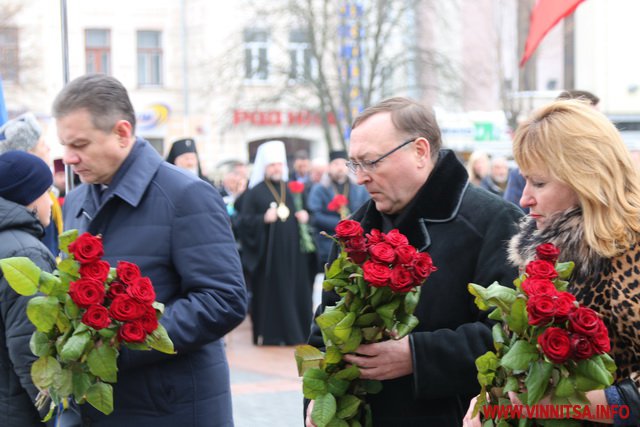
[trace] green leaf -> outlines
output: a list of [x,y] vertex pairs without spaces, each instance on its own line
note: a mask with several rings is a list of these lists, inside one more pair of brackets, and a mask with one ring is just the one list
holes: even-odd
[[395,339],[401,339],[407,335],[418,325],[419,321],[417,317],[412,314],[404,314],[397,317],[399,322],[396,327],[397,333]]
[[69,286],[68,282],[66,285],[61,281],[59,277],[45,271],[40,272],[39,284],[40,288],[39,288],[42,293],[53,296],[60,297],[64,296],[67,291],[68,293]]
[[553,368],[553,365],[544,361],[537,361],[532,364],[528,374],[525,380],[525,384],[528,392],[528,404],[533,405],[539,402],[546,393]]
[[368,395],[369,394],[375,394],[379,393],[382,389],[382,382],[377,380],[362,380],[361,384]]
[[503,313],[501,309],[499,308],[495,308],[495,309],[491,311],[487,317],[492,320],[501,322],[501,321],[505,320],[503,318]]
[[55,378],[61,371],[61,367],[57,360],[51,356],[46,356],[40,358],[34,362],[31,368],[31,375],[34,385],[40,389],[44,389],[48,388],[52,385]]
[[371,297],[370,299],[370,303],[372,307],[376,308],[386,303],[390,300],[393,295],[392,291],[387,287],[378,288],[374,287],[370,287],[370,293]]
[[484,373],[495,372],[499,366],[500,361],[495,353],[490,351],[478,357],[475,361],[476,367],[479,373]]
[[395,310],[399,307],[400,303],[399,299],[392,300],[392,301],[377,308],[376,307],[376,311],[383,321],[387,329],[392,329],[394,325],[394,318],[395,318],[394,314]]
[[349,353],[353,352],[358,348],[362,341],[362,331],[358,328],[352,328],[351,333],[348,338],[344,345],[339,346],[342,353]]
[[327,427],[349,427],[349,424],[345,421],[342,419],[334,417],[326,426]]
[[58,265],[58,270],[63,273],[65,273],[73,278],[79,278],[79,272],[80,264],[76,261],[70,258],[68,258],[61,261]]
[[524,340],[517,340],[506,354],[502,357],[501,364],[504,367],[516,371],[524,371],[528,369],[530,363],[538,360],[540,356],[535,345],[533,345]]
[[61,360],[66,362],[78,360],[83,353],[85,348],[91,339],[91,334],[88,332],[83,332],[85,333],[75,334],[70,337],[64,345],[60,353]]
[[508,376],[507,379],[503,388],[503,392],[505,393],[509,391],[518,392],[520,388],[518,379],[517,378],[513,376]]
[[319,427],[326,427],[331,420],[335,416],[337,407],[335,398],[331,394],[327,393],[317,397],[315,401],[311,416],[314,423]]
[[106,415],[109,415],[113,410],[113,389],[111,385],[102,382],[98,382],[90,386],[86,393],[87,402],[91,404],[92,406]]
[[60,314],[56,320],[56,325],[59,331],[64,334],[66,332],[71,330],[71,324],[69,319],[65,316],[60,316]]
[[337,417],[344,419],[350,418],[357,414],[359,408],[362,402],[359,398],[353,395],[346,395],[339,398],[337,404],[337,409],[336,413]]
[[333,291],[335,287],[340,288],[347,286],[349,282],[345,279],[341,279],[335,278],[337,279],[327,279],[323,281],[323,286],[322,284],[323,290],[328,291]]
[[74,229],[66,231],[59,235],[58,239],[59,243],[59,249],[68,255],[69,255],[68,247],[70,243],[76,240],[78,236],[78,230]]
[[161,313],[159,314],[164,314],[164,310],[165,308],[164,304],[157,301],[155,301],[152,303],[152,307],[157,311]]
[[117,334],[116,330],[117,326],[113,326],[109,328],[104,328],[97,331],[97,332],[100,336],[108,339],[112,338]]
[[574,381],[569,377],[562,377],[559,381],[555,387],[554,392],[554,396],[559,397],[568,397],[574,394],[575,388]]
[[72,374],[72,378],[73,394],[76,398],[76,399],[85,398],[86,392],[95,380],[88,373],[82,372],[78,372],[74,371]]
[[328,392],[337,397],[343,396],[346,392],[351,382],[341,379],[339,379],[334,376],[329,378],[327,382],[327,386]]
[[507,340],[507,336],[506,336],[503,328],[503,324],[499,323],[495,323],[492,328],[492,335],[494,346],[496,350],[500,350],[504,345],[505,341]]
[[362,427],[362,425],[358,420],[354,418],[354,419],[349,420],[349,427]]
[[479,309],[483,310],[487,310],[492,307],[499,307],[503,312],[507,313],[509,312],[509,308],[516,298],[516,290],[499,284],[498,282],[495,282],[486,288],[476,284],[471,283],[468,285],[468,289],[471,294],[475,296],[475,302]]
[[51,351],[52,344],[48,337],[45,333],[39,331],[35,331],[31,336],[29,345],[31,352],[35,355],[40,357],[49,355]]
[[521,298],[516,298],[511,307],[511,311],[507,317],[507,325],[511,330],[519,335],[522,335],[528,326],[528,317],[526,309],[526,301]]
[[71,319],[75,319],[79,318],[80,314],[80,309],[73,301],[68,294],[65,299],[64,306],[64,311],[67,316]]
[[571,275],[575,265],[573,261],[570,261],[566,262],[562,262],[556,263],[555,268],[558,274],[559,279],[563,280],[567,280],[569,279]]
[[360,376],[360,371],[358,367],[354,365],[353,365],[349,367],[341,370],[334,374],[334,378],[350,381],[352,381]]
[[404,309],[407,314],[413,314],[418,304],[420,297],[420,292],[421,288],[416,288],[416,290],[406,294],[404,302]]
[[162,324],[158,323],[157,329],[147,336],[145,342],[148,345],[153,349],[161,352],[167,354],[176,354],[173,343],[168,335],[168,333]]
[[340,351],[338,347],[334,346],[328,346],[326,349],[325,358],[324,360],[326,364],[338,364],[342,359],[343,354]]
[[56,323],[60,310],[57,297],[49,296],[39,296],[31,299],[27,305],[27,316],[32,323],[36,326],[37,330],[44,332],[49,332]]
[[361,315],[356,319],[355,324],[357,326],[363,327],[375,325],[379,325],[382,323],[380,318],[378,314],[376,313],[367,313]]
[[328,391],[328,374],[319,368],[311,368],[306,371],[303,376],[303,393],[305,398],[314,400],[320,396],[326,394]]
[[117,380],[117,364],[116,362],[118,353],[114,348],[108,345],[104,345],[97,347],[90,351],[87,357],[87,364],[91,373],[105,381],[115,383]]
[[73,392],[72,371],[67,368],[61,370],[59,374],[54,378],[54,388],[60,398],[65,398],[72,394]]
[[362,334],[365,341],[370,343],[373,342],[377,342],[381,340],[382,336],[382,332],[383,328],[381,327],[377,327],[373,326],[375,327],[370,327],[362,328]]
[[613,374],[616,372],[617,367],[615,362],[611,356],[607,353],[605,353],[594,357],[599,357],[606,370]]
[[336,338],[338,343],[346,342],[351,334],[352,330],[352,326],[356,318],[356,314],[354,312],[350,312],[341,320],[336,324],[333,333]]
[[325,312],[316,318],[316,322],[322,330],[331,330],[345,317],[345,313],[337,309],[334,308],[330,310],[325,308]]
[[298,370],[298,375],[303,376],[306,371],[311,368],[319,368],[325,358],[322,352],[317,348],[310,345],[300,345],[296,346],[294,354]]
[[14,291],[20,295],[29,296],[37,293],[40,274],[40,270],[29,258],[23,257],[14,257],[0,260],[0,267],[6,280]]
[[603,388],[612,384],[613,382],[613,376],[606,368],[604,362],[599,358],[592,358],[594,359],[582,360],[577,363],[576,373],[599,384],[599,388]]

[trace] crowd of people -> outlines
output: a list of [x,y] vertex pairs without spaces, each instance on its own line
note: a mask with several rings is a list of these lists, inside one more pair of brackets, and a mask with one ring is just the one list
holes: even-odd
[[[161,321],[175,345],[176,355],[123,350],[118,360],[118,381],[114,386],[114,412],[107,416],[86,405],[72,406],[57,421],[64,426],[233,426],[230,382],[223,337],[250,315],[255,345],[292,345],[306,343],[323,349],[323,336],[314,318],[339,300],[334,292],[325,292],[314,316],[312,309],[313,278],[338,254],[321,232],[332,234],[341,218],[358,221],[366,232],[400,230],[417,249],[429,252],[437,268],[422,291],[415,313],[420,323],[407,337],[360,346],[344,360],[360,368],[361,378],[383,381],[382,392],[369,396],[374,426],[480,426],[483,421],[466,410],[479,390],[474,360],[493,346],[490,319],[473,302],[467,284],[510,284],[541,242],[553,243],[561,249],[560,259],[577,261],[569,289],[581,304],[598,310],[609,330],[617,370],[613,387],[587,393],[589,405],[628,405],[634,421],[640,414],[640,366],[638,241],[640,237],[640,174],[614,126],[582,96],[565,96],[533,113],[514,133],[513,152],[518,168],[510,168],[507,159],[474,152],[465,166],[456,153],[443,147],[440,129],[432,110],[415,101],[396,96],[365,109],[353,122],[348,150],[332,150],[326,163],[303,152],[287,153],[283,141],[268,141],[259,146],[252,166],[237,161],[225,163],[221,181],[215,186],[203,172],[194,138],[176,140],[165,158],[136,133],[136,117],[126,89],[115,77],[88,74],[72,81],[58,95],[52,107],[65,164],[70,166],[80,179],[76,189],[64,194],[64,166],[58,161],[49,169],[49,151],[36,118],[26,113],[0,127],[0,257],[27,256],[45,271],[54,271],[58,252],[54,237],[71,228],[102,236],[106,260],[115,265],[120,259],[136,263],[155,285],[156,299],[166,305]],[[0,369],[0,426],[39,426],[41,417],[33,404],[37,391],[29,376],[34,357],[28,346],[33,327],[24,312],[29,298],[16,295],[0,276]],[[313,401],[306,401],[300,422],[313,427]],[[622,419],[612,417],[601,422],[620,425]]]

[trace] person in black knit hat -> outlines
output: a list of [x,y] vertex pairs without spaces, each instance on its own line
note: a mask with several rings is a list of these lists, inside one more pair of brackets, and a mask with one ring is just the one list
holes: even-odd
[[[27,257],[44,271],[51,272],[55,269],[55,258],[40,239],[44,233],[44,228],[51,220],[51,200],[48,193],[52,182],[52,174],[45,162],[36,156],[22,151],[9,151],[0,155],[0,259],[10,257]],[[11,289],[0,270],[0,378],[0,405],[12,409],[7,411],[0,411],[0,425],[6,427],[41,426],[40,419],[46,414],[39,414],[33,403],[38,392],[31,379],[30,372],[31,365],[38,358],[30,352],[29,345],[30,337],[35,329],[33,324],[27,319],[26,308],[30,297],[20,296]]]

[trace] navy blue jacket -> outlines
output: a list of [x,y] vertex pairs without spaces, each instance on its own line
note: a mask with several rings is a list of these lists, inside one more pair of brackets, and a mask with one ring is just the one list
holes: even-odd
[[191,174],[165,162],[146,141],[138,138],[131,152],[101,197],[99,185],[81,185],[67,196],[64,206],[65,227],[102,235],[106,260],[115,266],[120,259],[138,264],[144,276],[149,276],[154,285],[158,300],[166,305],[161,321],[174,343],[177,355],[123,349],[118,362],[118,381],[114,388],[114,412],[107,417],[87,405],[82,405],[83,425],[116,426],[233,426],[228,367],[222,337],[240,323],[246,315],[247,301],[241,266],[226,210],[219,194],[212,186]]

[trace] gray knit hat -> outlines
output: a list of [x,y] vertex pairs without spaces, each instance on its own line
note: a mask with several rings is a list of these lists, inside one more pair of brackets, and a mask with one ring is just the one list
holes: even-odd
[[42,130],[35,117],[32,113],[26,113],[5,123],[0,129],[0,154],[11,150],[30,151],[36,146],[42,133]]

